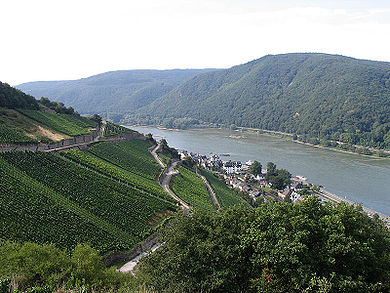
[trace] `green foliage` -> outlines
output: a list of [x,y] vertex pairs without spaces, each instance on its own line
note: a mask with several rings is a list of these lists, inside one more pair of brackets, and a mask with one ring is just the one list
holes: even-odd
[[173,222],[164,238],[165,245],[145,259],[141,260],[140,272],[136,272],[142,283],[146,283],[146,287],[160,292],[247,292],[252,271],[250,264],[250,250],[242,248],[240,236],[244,233],[254,212],[239,206],[234,209],[228,209],[220,213],[195,213],[188,217],[182,217]]
[[[62,153],[65,157],[90,168],[100,173],[120,180],[128,184],[146,192],[153,194],[153,195],[175,203],[177,202],[169,195],[165,192],[156,180],[152,180],[147,176],[139,175],[139,173],[134,173],[120,167],[94,155],[86,150],[85,151],[77,150],[71,150],[65,153]],[[154,164],[153,167],[154,170]]]
[[207,180],[211,186],[215,193],[221,206],[221,207],[225,208],[243,203],[242,199],[231,189],[225,184],[225,182],[219,179],[212,173],[202,168],[201,170],[200,168],[201,173]]
[[135,241],[134,237],[124,232],[105,221],[99,218],[45,185],[33,179],[0,158],[0,192],[2,195],[0,202],[0,213],[2,221],[0,223],[0,237],[7,239],[18,241],[33,241],[39,243],[55,243],[58,247],[67,248],[75,247],[80,242],[88,242],[96,248],[103,252],[110,250],[121,249],[130,249]]
[[72,115],[63,114],[45,113],[40,111],[26,110],[21,110],[21,113],[34,120],[50,128],[70,136],[76,136],[89,133],[89,128],[96,127],[96,122],[83,117]]
[[345,141],[345,143],[362,145],[367,147],[390,148],[390,67],[390,63],[359,60],[335,55],[303,53],[297,54],[268,55],[253,61],[227,69],[200,74],[189,80],[149,105],[138,110],[136,114],[128,119],[146,123],[163,123],[168,119],[190,118],[208,123],[243,126],[284,132],[306,136],[311,143],[319,144],[320,139]]
[[187,203],[194,208],[203,211],[215,211],[210,198],[208,191],[201,178],[194,172],[184,167],[180,166],[178,170],[180,174],[176,176],[172,179],[172,183],[171,188],[183,201]]
[[110,143],[98,143],[87,151],[102,159],[126,170],[135,174],[154,180],[156,179],[160,171],[160,167],[153,157],[148,151],[148,147],[151,147],[150,142],[135,139],[114,144]]
[[252,209],[241,206],[223,210],[219,213],[201,214],[197,213],[179,218],[170,228],[164,238],[165,245],[142,261],[138,275],[148,288],[153,288],[158,291],[173,292],[301,292],[344,292],[348,293],[387,292],[390,288],[390,233],[379,219],[371,219],[359,208],[343,204],[335,206],[321,204],[319,198],[313,197],[296,204],[273,202],[263,204],[257,209]]
[[173,159],[177,159],[180,158],[180,157],[177,150],[174,148],[169,147],[167,141],[165,139],[161,139],[160,143],[161,145],[160,149],[159,151],[164,154],[168,156]]
[[0,144],[9,143],[32,143],[37,142],[37,141],[15,130],[6,127],[2,125],[0,125]]
[[10,292],[9,288],[11,280],[9,279],[0,279],[0,293],[8,293]]
[[262,166],[260,162],[256,161],[255,160],[249,168],[250,173],[251,173],[256,176],[261,174],[262,170]]
[[[0,243],[0,275],[12,277],[14,292],[36,293],[63,292],[94,292],[117,292],[121,289],[134,289],[134,278],[129,274],[117,273],[114,268],[105,268],[102,263],[102,259],[96,250],[85,244],[78,244],[73,250],[67,251],[61,250],[51,245],[39,245],[34,243],[28,242],[21,244],[10,242]],[[0,293],[10,293],[10,279],[0,280]]]
[[291,175],[287,170],[283,169],[276,169],[276,165],[272,162],[268,162],[267,165],[267,173],[265,179],[269,181],[272,185],[272,188],[279,190],[281,190],[288,186],[291,182]]
[[0,82],[0,107],[11,109],[39,109],[39,105],[33,96],[27,95],[21,91],[14,88],[5,83]]
[[210,70],[194,69],[181,70],[126,70],[107,72],[78,80],[67,81],[32,82],[19,85],[18,88],[27,92],[38,98],[43,96],[56,97],[59,101],[72,106],[81,113],[93,114],[98,113],[102,115],[106,119],[111,119],[114,121],[119,121],[124,113],[133,111],[152,102],[170,91],[184,81],[198,74]]
[[104,136],[112,136],[117,135],[121,133],[129,132],[133,132],[133,130],[127,128],[113,123],[107,122],[104,132]]
[[55,111],[57,113],[73,115],[78,115],[78,113],[74,111],[75,110],[71,107],[68,107],[68,108],[62,103],[51,101],[47,98],[43,97],[40,98],[39,103],[48,108]]
[[[66,210],[77,213],[79,217],[83,216],[84,223],[87,218],[91,218],[89,225],[95,225],[105,230],[98,233],[102,239],[101,243],[97,240],[98,236],[89,235],[82,238],[85,229],[81,228],[71,233],[72,237],[64,237],[63,231],[71,230],[77,223],[77,216],[70,219],[66,218],[58,227],[53,224],[60,220],[60,215],[54,216],[52,224],[51,218],[55,212],[56,204],[52,208],[52,212],[46,215],[38,209],[36,201],[43,201],[42,206],[50,210],[50,201],[44,201],[46,193],[35,194],[28,186],[28,181],[21,185],[12,185],[12,180],[18,181],[17,177],[11,177],[2,185],[9,199],[4,198],[2,203],[5,215],[0,235],[19,240],[35,239],[41,243],[49,240],[63,247],[73,247],[75,241],[90,241],[96,247],[103,251],[129,248],[152,232],[151,221],[155,214],[168,210],[176,210],[174,205],[151,196],[131,187],[117,182],[90,170],[85,169],[74,163],[49,153],[13,152],[0,153],[2,158],[21,170],[39,184],[31,185],[58,191],[50,198],[59,204],[66,204]],[[38,231],[44,236],[41,240],[33,232],[32,225],[37,225]],[[17,198],[20,202],[14,208],[13,203],[16,199],[11,200],[14,193],[20,194]],[[61,227],[65,225],[67,219],[71,223],[69,229]],[[37,209],[34,214],[26,212],[33,208]],[[29,202],[36,203],[30,207]]]

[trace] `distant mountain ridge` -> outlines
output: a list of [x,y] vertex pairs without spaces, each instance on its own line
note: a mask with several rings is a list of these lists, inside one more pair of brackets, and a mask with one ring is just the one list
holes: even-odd
[[149,105],[137,110],[137,115],[127,115],[127,121],[134,123],[144,121],[169,127],[178,119],[189,119],[220,124],[242,126],[300,134],[319,140],[339,140],[347,143],[384,148],[390,148],[390,63],[355,59],[338,55],[332,55],[316,53],[293,53],[278,55],[268,55],[256,60],[227,69],[200,74],[185,82],[164,96],[157,99]]
[[181,83],[198,74],[209,71],[214,69],[175,69],[171,70],[128,70],[112,71],[76,80],[52,81],[41,81],[24,83],[15,87],[39,99],[41,96],[49,97],[53,100],[64,103],[71,106],[81,113],[90,114],[98,113],[104,116],[108,114],[114,118],[118,115],[135,110],[152,102],[156,99],[170,91]]
[[370,147],[390,149],[390,63],[356,59],[343,56],[318,53],[289,53],[291,54],[270,55],[227,69],[183,70],[138,70],[109,72],[74,81],[39,82],[22,84],[18,88],[36,97],[47,96],[72,106],[81,113],[100,113],[105,118],[126,123],[159,124],[167,127],[184,128],[204,122],[228,126],[233,125],[285,132],[299,135],[307,142],[328,144],[336,140],[352,146],[356,144]]

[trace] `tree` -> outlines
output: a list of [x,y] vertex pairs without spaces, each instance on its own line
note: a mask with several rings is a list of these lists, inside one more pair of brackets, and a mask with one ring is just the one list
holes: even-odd
[[280,202],[262,203],[258,209],[251,209],[243,206],[235,207],[213,214],[204,214],[196,213],[182,216],[172,222],[164,236],[164,245],[157,251],[141,261],[137,277],[149,289],[159,292],[281,292],[289,292],[293,293],[312,292],[334,293],[338,292],[359,293],[390,292],[390,232],[378,218],[369,218],[360,208],[343,203],[337,205],[323,204],[314,196],[295,204]]
[[274,173],[276,169],[276,165],[274,163],[270,162],[268,162],[267,165],[267,174],[271,174],[270,175],[274,174]]
[[256,176],[261,174],[262,170],[262,166],[260,162],[256,161],[255,160],[249,168],[249,171],[254,175]]
[[101,116],[97,114],[94,114],[90,119],[96,122],[100,125],[102,120]]

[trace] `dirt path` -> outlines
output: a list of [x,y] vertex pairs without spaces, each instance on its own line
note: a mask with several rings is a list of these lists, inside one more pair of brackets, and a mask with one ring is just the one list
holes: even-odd
[[150,250],[142,253],[138,255],[134,258],[122,266],[119,270],[120,272],[125,273],[129,273],[129,272],[133,275],[134,275],[134,271],[133,273],[135,267],[142,258],[149,255],[155,251],[163,245],[162,243],[156,243],[156,244],[152,246]]
[[[178,171],[176,170],[175,169],[180,162],[181,161],[174,161],[164,172],[162,175],[162,179],[161,184],[162,188],[176,200],[179,201],[181,206],[186,210],[190,210],[190,206],[181,199],[171,190],[169,186],[172,176],[178,174]],[[164,164],[160,159],[157,154],[157,152],[160,148],[160,144],[158,144],[151,152],[154,158],[159,164],[162,168],[167,168]]]
[[206,178],[199,172],[198,168],[196,168],[196,174],[201,178],[203,182],[206,186],[211,197],[211,199],[214,205],[217,206],[218,209],[221,209],[221,207],[216,195],[213,189]]

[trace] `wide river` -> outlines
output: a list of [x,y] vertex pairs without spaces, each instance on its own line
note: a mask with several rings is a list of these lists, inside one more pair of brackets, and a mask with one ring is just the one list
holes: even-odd
[[266,162],[274,162],[278,168],[284,168],[294,175],[301,175],[308,178],[309,182],[323,186],[326,190],[382,213],[390,216],[390,159],[373,158],[310,147],[281,139],[277,137],[244,133],[245,138],[238,139],[228,137],[232,134],[242,135],[236,132],[231,133],[227,130],[209,129],[175,131],[158,129],[153,127],[130,127],[142,133],[152,133],[156,139],[163,137],[167,140],[169,145],[176,148],[207,155],[211,153],[220,154],[230,153],[230,157],[220,156],[222,160],[238,160],[244,162],[251,160],[258,160],[265,168]]

